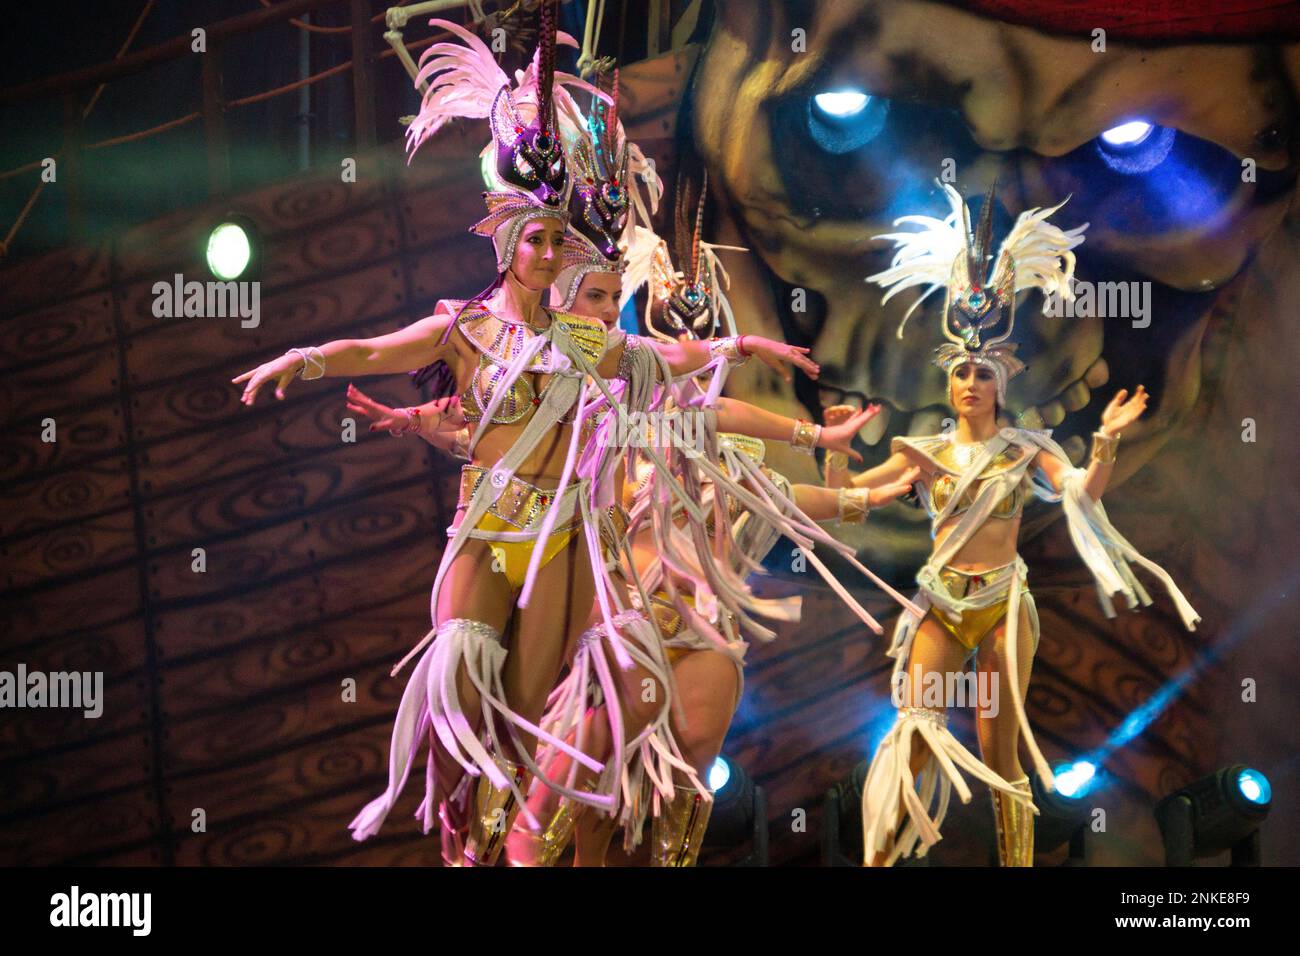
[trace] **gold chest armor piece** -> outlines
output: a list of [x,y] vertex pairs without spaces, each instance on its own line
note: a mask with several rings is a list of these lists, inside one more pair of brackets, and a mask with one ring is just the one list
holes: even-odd
[[[1026,452],[1018,445],[1009,445],[999,453],[967,488],[952,512],[953,517],[969,509],[982,488],[984,481],[1005,471],[1017,464]],[[964,471],[982,451],[981,445],[960,445],[945,440],[932,451],[933,457],[942,464],[958,472]],[[947,505],[960,479],[959,475],[941,474],[935,477],[930,490],[931,513],[937,514]],[[1026,497],[1024,480],[995,505],[991,516],[1007,519],[1014,518],[1021,513]]]
[[[460,397],[463,414],[469,423],[480,421],[509,365],[517,358],[529,340],[541,333],[528,326],[502,320],[483,308],[474,307],[465,310],[457,324],[462,333],[479,353],[479,362],[468,387]],[[553,311],[551,319],[567,332],[576,349],[593,365],[599,361],[605,351],[605,330],[601,321]],[[526,374],[521,374],[509,386],[491,420],[493,424],[514,424],[526,417],[541,401]],[[556,365],[553,343],[546,342],[530,362],[524,373],[552,373]]]

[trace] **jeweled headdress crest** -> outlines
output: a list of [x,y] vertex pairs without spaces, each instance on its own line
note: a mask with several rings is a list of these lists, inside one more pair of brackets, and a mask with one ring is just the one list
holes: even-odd
[[[594,272],[624,275],[630,262],[646,258],[657,239],[651,231],[636,226],[637,219],[648,222],[664,189],[652,166],[637,147],[627,140],[618,111],[618,72],[614,70],[611,103],[594,96],[588,116],[562,111],[558,120],[568,150],[573,182],[568,205],[570,217],[562,271],[557,281],[562,309],[571,308],[584,275]],[[649,192],[649,210],[638,184],[644,182]]]
[[483,151],[492,160],[486,173],[494,188],[483,194],[490,213],[470,230],[494,238],[500,272],[507,269],[521,228],[530,220],[546,216],[566,220],[570,178],[556,119],[556,110],[570,108],[571,98],[564,87],[576,86],[604,96],[582,80],[554,69],[556,43],[577,45],[571,36],[556,32],[554,0],[543,0],[537,51],[526,70],[517,71],[514,84],[498,64],[490,49],[478,36],[450,21],[432,18],[429,25],[450,31],[462,41],[432,44],[422,55],[415,85],[428,84],[419,112],[406,132],[409,155],[453,118],[488,118],[494,139]]
[[872,238],[893,240],[897,249],[890,268],[866,278],[889,290],[881,300],[885,302],[904,289],[919,285],[929,287],[908,309],[898,327],[899,339],[908,319],[924,300],[941,287],[947,293],[940,324],[948,343],[937,348],[934,363],[947,372],[967,361],[990,368],[996,376],[999,402],[1005,406],[1007,381],[1025,367],[1014,355],[1016,345],[1008,341],[1014,329],[1016,292],[1034,287],[1044,293],[1044,313],[1049,309],[1053,293],[1071,301],[1075,256],[1071,250],[1083,242],[1087,223],[1066,231],[1046,221],[1070,199],[1049,208],[1036,208],[1022,212],[1001,244],[991,272],[986,272],[991,246],[995,187],[989,187],[976,229],[971,229],[969,208],[957,189],[940,182],[952,210],[943,221],[924,215],[901,216],[894,224],[919,224],[920,231],[879,235]]

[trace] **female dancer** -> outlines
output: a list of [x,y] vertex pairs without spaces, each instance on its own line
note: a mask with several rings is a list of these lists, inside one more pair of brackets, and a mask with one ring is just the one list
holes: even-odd
[[[523,803],[545,701],[558,676],[565,644],[585,623],[606,564],[595,534],[592,495],[599,475],[573,480],[578,452],[597,426],[586,383],[606,393],[613,377],[627,381],[623,404],[640,409],[655,378],[699,367],[715,357],[708,348],[626,348],[622,334],[608,333],[601,323],[546,309],[541,301],[560,270],[570,180],[551,105],[554,10],[546,3],[538,57],[514,91],[483,44],[454,24],[434,20],[472,45],[438,44],[427,50],[421,79],[437,74],[409,135],[412,150],[452,116],[482,107],[492,120],[497,190],[484,195],[490,212],[472,231],[493,238],[499,273],[491,288],[468,302],[440,301],[432,316],[390,335],[299,349],[236,378],[250,406],[263,385],[275,381],[277,398],[298,371],[306,378],[392,373],[424,368],[416,379],[459,394],[463,410],[476,427],[467,437],[460,503],[432,592],[433,629],[406,659],[422,652],[399,706],[391,747],[388,788],[350,824],[359,841],[378,831],[410,774],[417,739],[428,732],[430,749],[425,798],[417,813],[428,833],[435,807],[454,792],[463,774],[481,775],[464,856],[469,864],[489,863],[499,850],[503,821]],[[742,345],[772,363],[793,362],[815,376],[817,367],[798,349],[749,337]],[[595,771],[602,765],[559,740],[546,741]],[[612,806],[613,796],[584,793],[574,797]],[[509,653],[502,642],[510,626]]]
[[[624,803],[621,815],[595,814],[537,787],[530,799],[536,816],[549,822],[538,835],[517,824],[510,841],[510,860],[517,865],[554,864],[577,825],[576,865],[602,865],[616,823],[623,822],[628,848],[639,841],[645,815],[654,804],[653,865],[693,866],[709,816],[711,797],[700,781],[718,754],[741,694],[744,641],[725,610],[720,619],[727,636],[705,637],[708,625],[691,627],[701,590],[708,594],[718,574],[709,572],[711,545],[723,538],[722,554],[735,557],[730,572],[742,576],[757,566],[783,532],[811,549],[813,522],[827,520],[862,521],[869,505],[881,505],[909,489],[911,474],[880,489],[835,492],[812,486],[794,486],[763,464],[764,439],[794,441],[811,455],[814,444],[858,457],[846,446],[877,409],[871,408],[833,428],[820,429],[732,400],[719,398],[714,410],[718,443],[714,457],[723,467],[690,481],[699,490],[708,535],[681,546],[668,543],[682,538],[691,513],[683,504],[671,509],[671,521],[634,526],[624,560],[634,611],[622,620],[639,666],[621,673],[624,731],[630,756],[622,787]],[[710,247],[700,242],[698,212],[688,276],[674,270],[665,246],[658,246],[647,325],[658,335],[710,336],[718,325],[732,322]],[[590,673],[611,669],[591,648],[598,626],[581,638],[579,652],[544,724],[558,737],[567,728],[572,734],[589,707],[585,689],[595,683]],[[618,723],[603,716],[609,705],[594,694],[596,711],[580,725],[587,752],[605,753],[618,747],[604,732]],[[653,496],[652,479],[669,473],[643,460],[636,484],[624,488],[634,515],[647,511]],[[865,621],[881,630],[814,557],[812,562]],[[686,381],[674,388],[683,405],[702,391]],[[707,525],[720,514],[730,535],[717,536]],[[763,610],[789,617],[793,609],[775,602]],[[574,764],[568,766],[581,787],[593,784]],[[716,510],[713,503],[717,486],[723,489]],[[675,455],[678,465],[698,459]],[[555,765],[569,765],[563,755],[556,755]],[[653,797],[643,792],[643,785],[653,785]],[[658,673],[669,667],[666,684]]]
[[[1199,618],[1164,569],[1144,558],[1112,527],[1099,500],[1110,477],[1121,432],[1141,415],[1149,397],[1140,385],[1131,396],[1122,389],[1104,410],[1087,469],[1075,468],[1048,432],[999,426],[1008,380],[1024,368],[1008,341],[1014,327],[1015,291],[1031,288],[1071,298],[1074,254],[1087,224],[1065,232],[1045,220],[1062,205],[1022,213],[1000,248],[990,279],[982,282],[990,248],[993,190],[986,195],[978,228],[972,237],[968,208],[954,188],[942,185],[953,211],[944,221],[913,215],[896,221],[921,224],[922,231],[885,235],[899,246],[891,268],[868,278],[890,289],[885,299],[912,285],[946,286],[947,300],[940,320],[949,343],[938,348],[935,363],[949,375],[949,401],[958,418],[949,434],[893,439],[889,460],[855,477],[833,472],[830,484],[871,485],[920,468],[922,497],[931,515],[934,550],[918,574],[920,615],[901,616],[889,654],[895,658],[894,685],[898,719],[873,758],[863,794],[865,865],[889,865],[915,851],[922,856],[937,840],[953,786],[966,803],[971,795],[958,767],[991,786],[1001,865],[1032,866],[1034,808],[1028,780],[1019,763],[1018,742],[1021,733],[1044,786],[1050,791],[1054,780],[1028,725],[1023,704],[1040,627],[1016,547],[1023,505],[1029,494],[1062,503],[1073,542],[1095,577],[1105,611],[1113,616],[1112,595],[1122,594],[1132,608],[1152,601],[1129,567],[1133,561],[1161,579],[1189,630]],[[931,691],[962,672],[973,654],[981,679],[1010,690],[1013,707],[980,709],[976,721],[983,764],[946,729],[946,707],[936,706]],[[1005,330],[991,334],[1005,313]]]

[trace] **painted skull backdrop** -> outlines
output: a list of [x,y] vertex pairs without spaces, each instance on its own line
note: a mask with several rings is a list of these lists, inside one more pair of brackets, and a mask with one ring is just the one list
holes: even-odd
[[[1075,701],[1042,692],[1030,702],[1075,746],[1063,715],[1091,693],[1129,714],[1168,680],[1199,687],[1206,731],[1167,731],[1189,764],[1179,772],[1158,771],[1140,784],[1155,796],[1223,762],[1294,751],[1293,710],[1281,685],[1253,707],[1242,703],[1254,681],[1296,674],[1283,615],[1297,588],[1296,509],[1277,502],[1298,470],[1293,376],[1300,231],[1296,211],[1300,12],[1295,6],[1234,3],[1068,4],[718,0],[713,24],[697,56],[679,127],[718,198],[714,240],[747,245],[753,254],[727,258],[741,331],[763,331],[812,348],[824,374],[791,387],[748,367],[735,376],[736,393],[812,418],[832,402],[878,400],[886,410],[866,430],[868,466],[883,460],[893,435],[935,433],[951,422],[943,373],[930,365],[942,295],[924,304],[898,340],[894,330],[916,295],[902,294],[882,308],[880,290],[863,279],[888,264],[893,246],[870,239],[905,214],[947,215],[936,177],[955,184],[977,208],[987,185],[998,183],[993,235],[1002,236],[1019,211],[1071,199],[1052,220],[1065,229],[1090,222],[1075,276],[1094,298],[1092,316],[1042,317],[1039,293],[1022,294],[1016,338],[1028,370],[1010,385],[1008,413],[1027,427],[1049,427],[1077,463],[1110,395],[1143,382],[1155,399],[1145,418],[1127,433],[1106,504],[1133,540],[1171,568],[1207,620],[1196,635],[1185,635],[1157,608],[1143,613],[1141,624],[1106,623],[1049,505],[1029,510],[1022,539],[1036,587],[1068,594],[1079,615],[1045,634],[1041,656],[1047,667],[1069,669],[1100,632],[1120,637],[1134,673],[1119,676],[1097,661],[1078,668]],[[872,515],[855,542],[873,566],[910,577],[929,549],[928,525],[921,511],[895,506]],[[795,479],[817,480],[806,459],[787,457],[779,465]]]

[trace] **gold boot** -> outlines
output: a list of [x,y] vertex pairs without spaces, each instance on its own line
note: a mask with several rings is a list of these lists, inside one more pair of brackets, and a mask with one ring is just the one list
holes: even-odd
[[[1031,802],[1017,800],[998,790],[991,790],[993,804],[999,863],[1001,867],[1033,867],[1034,828],[1034,814]],[[1028,776],[1011,783],[1028,797],[1031,793]]]
[[[511,866],[554,867],[572,840],[577,820],[584,808],[575,806],[569,798],[562,797],[554,813],[539,832],[534,833],[522,822],[517,821],[510,839],[510,853],[517,853],[516,846],[522,849],[526,848],[529,862],[518,862],[511,856]],[[591,792],[593,787],[584,787],[584,791]]]
[[678,785],[672,802],[662,808],[652,823],[652,867],[691,867],[695,865],[708,823],[713,804],[709,796],[689,787]]
[[[498,858],[520,808],[512,789],[496,787],[484,773],[478,781],[464,851],[465,866],[493,866]],[[518,789],[526,794],[531,774],[525,767],[494,756],[497,765],[507,777],[512,778]]]

